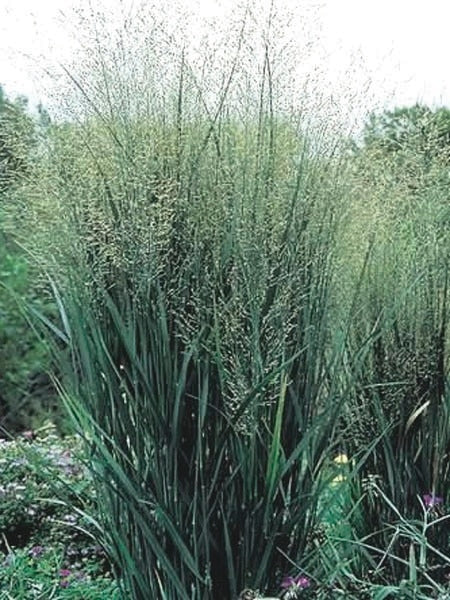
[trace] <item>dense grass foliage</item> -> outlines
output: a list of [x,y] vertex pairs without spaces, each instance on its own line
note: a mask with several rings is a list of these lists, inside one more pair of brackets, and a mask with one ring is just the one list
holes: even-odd
[[[343,190],[336,175],[340,164],[329,159],[325,176],[323,162],[310,156],[285,125],[272,121],[269,132],[261,125],[260,167],[240,128],[224,119],[211,147],[199,136],[199,148],[191,138],[174,153],[170,143],[170,129],[160,129],[161,143],[157,158],[145,155],[146,168],[134,166],[142,157],[148,132],[131,128],[134,142],[127,154],[104,131],[104,135],[127,174],[133,165],[135,184],[116,176],[111,191],[103,178],[95,184],[95,206],[89,195],[93,180],[87,178],[73,157],[70,202],[73,238],[80,250],[69,277],[71,288],[61,282],[57,293],[64,325],[59,337],[68,341],[72,351],[73,387],[66,391],[67,404],[92,447],[94,469],[104,508],[104,523],[115,558],[134,597],[234,597],[247,585],[274,590],[293,562],[306,555],[318,523],[317,503],[324,482],[320,471],[335,446],[334,433],[342,400],[336,374],[344,345],[331,334],[328,318],[336,209]],[[230,148],[238,147],[248,166],[246,173]],[[186,154],[186,176],[179,166],[179,154]],[[55,180],[66,194],[66,175]],[[292,159],[300,153],[304,156],[297,167]],[[279,147],[287,153],[278,156],[273,148]],[[94,231],[106,234],[104,242]],[[157,163],[165,166],[164,178]]]

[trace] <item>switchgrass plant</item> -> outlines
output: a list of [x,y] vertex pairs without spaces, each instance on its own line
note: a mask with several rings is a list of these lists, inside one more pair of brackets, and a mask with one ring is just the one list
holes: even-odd
[[[346,408],[346,421],[353,423],[346,447],[350,455],[365,456],[352,480],[353,502],[349,522],[354,540],[360,541],[349,550],[354,572],[363,580],[394,587],[410,580],[412,567],[419,597],[435,597],[436,590],[447,583],[448,560],[433,551],[449,548],[447,507],[449,490],[448,456],[450,438],[448,380],[448,235],[440,181],[433,186],[428,185],[398,197],[390,181],[388,187],[400,204],[397,215],[387,194],[381,199],[387,207],[388,218],[380,211],[379,198],[374,197],[376,221],[372,221],[372,232],[375,236],[364,280],[360,289],[357,314],[352,323],[349,338],[349,374],[354,381]],[[423,528],[420,548],[429,548],[426,565],[422,556],[420,569],[416,569],[415,554],[418,550],[418,523],[425,522],[430,515],[435,517],[433,526]],[[435,585],[433,594],[426,596],[425,587]],[[363,346],[361,340],[372,340]],[[356,351],[364,346],[364,353]],[[410,528],[406,536],[406,523]]]
[[[322,202],[329,196],[324,187],[314,188],[314,163],[306,168],[306,159],[299,169],[308,168],[308,188],[318,196],[305,204],[297,186],[290,194],[291,212],[271,213],[265,204],[251,205],[237,195],[221,197],[216,193],[215,206],[199,196],[187,204],[183,198],[165,198],[153,209],[156,234],[148,241],[148,230],[143,227],[145,249],[126,235],[120,237],[128,263],[98,271],[89,253],[78,258],[90,269],[70,276],[72,287],[57,291],[63,325],[59,337],[70,345],[72,373],[65,400],[80,431],[84,432],[92,453],[92,467],[102,501],[105,533],[114,558],[133,598],[161,597],[172,598],[235,597],[246,584],[259,589],[273,589],[290,566],[288,558],[301,560],[318,520],[317,505],[322,486],[321,468],[335,445],[334,433],[341,407],[338,367],[342,344],[330,342],[327,305],[330,301],[332,247],[336,224],[332,209]],[[121,220],[112,234],[121,235]],[[294,172],[294,182],[306,174]]]
[[80,122],[53,127],[51,161],[43,168],[38,193],[52,195],[64,241],[56,247],[48,236],[57,263],[47,260],[60,315],[59,325],[41,318],[52,334],[64,374],[60,390],[76,427],[86,441],[100,505],[104,537],[128,597],[138,600],[152,598],[235,598],[244,587],[268,591],[278,590],[281,578],[297,564],[308,570],[314,565],[313,541],[320,521],[319,498],[328,480],[322,468],[337,449],[336,431],[343,399],[339,365],[345,343],[330,324],[334,255],[345,190],[345,163],[336,155],[319,154],[320,138],[308,138],[306,116],[296,128],[297,116],[278,112],[270,46],[263,46],[259,95],[242,99],[242,112],[236,111],[236,91],[240,89],[239,63],[244,37],[241,31],[230,69],[225,73],[213,109],[182,52],[175,58],[179,68],[176,86],[162,98],[132,98],[133,109],[127,110],[130,87],[114,87],[114,96],[125,93],[124,103],[110,103],[110,82],[129,82],[118,64],[102,60],[104,49],[97,55],[105,87],[95,88],[68,72],[87,105],[86,115]]

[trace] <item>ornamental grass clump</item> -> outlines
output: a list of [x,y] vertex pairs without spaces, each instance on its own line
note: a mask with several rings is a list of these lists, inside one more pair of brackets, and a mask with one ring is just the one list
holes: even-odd
[[[357,465],[350,480],[349,525],[353,544],[340,546],[341,556],[346,556],[361,580],[381,586],[397,586],[403,581],[410,581],[413,564],[416,592],[425,595],[447,586],[449,569],[447,550],[449,543],[448,514],[444,508],[449,492],[450,411],[448,384],[448,237],[442,178],[432,182],[425,167],[415,173],[424,184],[398,196],[398,188],[410,176],[405,172],[399,184],[400,172],[393,159],[383,156],[384,173],[395,172],[397,179],[378,182],[373,194],[372,244],[364,278],[359,289],[358,308],[347,339],[349,360],[348,374],[352,378],[343,418],[345,423],[351,423],[351,436],[344,435],[346,449]],[[363,340],[367,342],[362,353],[358,352]],[[420,546],[420,560],[415,556]]]
[[[297,114],[287,115],[272,61],[271,46],[264,41],[258,86],[242,70],[249,56],[243,20],[233,45],[232,59],[214,95],[202,88],[184,50],[174,56],[178,75],[173,86],[156,85],[153,94],[126,61],[110,61],[99,44],[95,74],[84,80],[68,72],[87,108],[79,122],[53,128],[51,162],[42,173],[41,189],[52,192],[65,241],[55,248],[56,263],[47,262],[60,312],[60,324],[44,322],[55,336],[55,347],[64,375],[60,385],[65,403],[88,447],[101,513],[105,542],[128,597],[136,600],[234,598],[245,588],[275,590],[292,563],[311,556],[309,542],[319,521],[318,500],[325,482],[321,468],[335,449],[342,399],[339,366],[344,342],[333,334],[329,320],[335,246],[345,188],[343,158],[319,152],[320,139],[306,136],[306,115],[297,129]],[[241,97],[243,83],[257,88],[259,94]],[[120,35],[111,52],[125,52]],[[148,47],[135,50],[156,60]]]

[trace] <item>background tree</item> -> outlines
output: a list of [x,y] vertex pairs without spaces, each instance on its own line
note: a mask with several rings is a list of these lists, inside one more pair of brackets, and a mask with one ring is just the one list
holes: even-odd
[[41,159],[39,149],[43,146],[50,124],[48,115],[43,106],[38,107],[38,115],[34,118],[28,111],[28,100],[22,96],[14,100],[8,99],[0,85],[0,429],[5,428],[11,431],[36,427],[48,417],[54,420],[57,409],[54,392],[47,373],[49,366],[49,356],[45,345],[30,327],[25,315],[27,308],[32,307],[50,314],[52,307],[36,266],[30,262],[19,244],[32,235],[38,221],[28,222],[35,210],[28,190],[34,179],[33,165],[37,166]]
[[35,141],[35,124],[33,119],[28,113],[28,100],[22,96],[14,100],[8,99],[0,84],[0,192],[8,189],[18,178],[26,173],[32,147]]
[[406,152],[418,153],[426,157],[430,160],[437,158],[446,162],[450,159],[450,109],[442,107],[436,109],[417,103],[410,107],[399,107],[379,114],[375,113],[371,114],[363,130],[362,141],[358,148],[377,149],[390,154],[398,154]]
[[450,158],[450,109],[443,107],[433,109],[427,106],[418,103],[409,107],[399,107],[370,115],[359,139],[352,142],[352,151],[358,176],[365,184],[382,186],[385,195],[387,185],[390,191],[401,193],[404,198],[409,197],[411,191],[415,196],[427,194],[431,187],[439,195],[448,194]]

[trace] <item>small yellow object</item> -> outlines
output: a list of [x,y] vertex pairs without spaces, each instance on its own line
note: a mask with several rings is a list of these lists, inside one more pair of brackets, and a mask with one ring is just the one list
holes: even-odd
[[334,480],[330,483],[333,485],[340,483],[344,481],[346,481],[347,478],[343,475],[341,474],[332,479]]
[[347,464],[349,461],[348,456],[345,454],[339,454],[334,458],[334,462],[337,464]]

